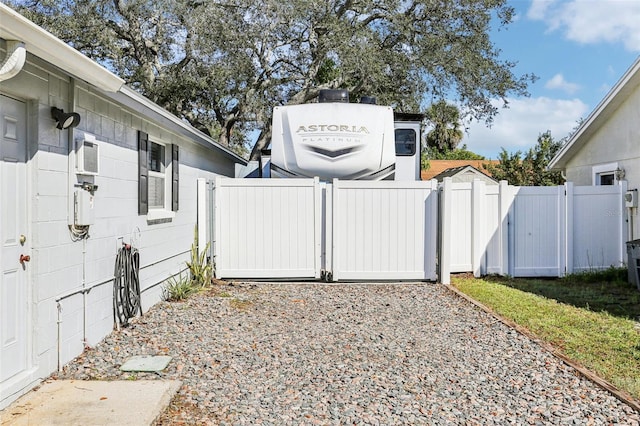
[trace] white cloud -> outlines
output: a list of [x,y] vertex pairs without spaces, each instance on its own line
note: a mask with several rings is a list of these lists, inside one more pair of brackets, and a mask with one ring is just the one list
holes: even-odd
[[527,17],[534,20],[543,20],[549,7],[551,7],[554,2],[553,0],[532,0],[531,6],[527,12]]
[[640,32],[637,27],[640,20],[640,2],[636,0],[617,0],[613,1],[591,0],[574,0],[563,2],[554,2],[546,0],[534,0],[527,13],[527,17],[534,20],[541,20],[546,23],[549,31],[561,30],[567,39],[584,44],[589,44],[603,42],[622,43],[628,51],[640,51]]
[[[534,98],[517,99],[509,100],[509,108],[500,110],[491,127],[487,128],[484,123],[473,122],[468,127],[468,132],[464,137],[461,143],[467,145],[468,149],[488,158],[496,159],[503,146],[510,154],[519,150],[525,152],[536,144],[539,135],[549,129],[555,140],[565,137],[576,125],[579,118],[585,118],[588,113],[588,106],[579,99],[564,100],[539,97]],[[493,104],[499,107],[503,104],[497,99]]]
[[578,84],[567,82],[562,74],[555,74],[550,80],[545,83],[545,88],[550,89],[556,89],[561,90],[569,94],[573,94],[579,90],[580,86]]

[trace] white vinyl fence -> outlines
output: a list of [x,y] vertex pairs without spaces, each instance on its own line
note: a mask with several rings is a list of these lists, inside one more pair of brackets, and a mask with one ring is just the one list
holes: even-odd
[[219,177],[211,186],[210,194],[213,214],[212,256],[215,262],[216,276],[220,278],[325,278],[331,280],[348,280],[401,279],[436,280],[437,182],[400,182],[344,181],[334,180],[332,184],[321,183],[316,179],[235,179]]
[[452,272],[473,272],[476,276],[495,274],[527,277],[540,276],[556,277],[575,272],[625,264],[626,216],[624,205],[626,182],[613,186],[574,187],[571,183],[552,187],[513,187],[502,181],[499,185],[488,185],[478,180],[471,183],[453,183],[449,177],[439,186],[436,181],[410,182],[334,181],[330,184],[320,182],[316,179],[233,179],[221,177],[209,183],[208,190],[198,191],[203,200],[199,222],[200,239],[209,240],[218,278],[363,280],[439,280],[448,284]]
[[437,182],[351,181],[343,181],[335,180],[332,186],[333,198],[333,251],[333,279],[364,280],[390,280],[394,279],[435,280],[437,276],[436,266],[437,234]]
[[546,187],[513,187],[503,182],[495,186],[488,186],[479,180],[472,183],[452,183],[450,179],[446,179],[442,186],[441,209],[441,281],[447,282],[451,272],[472,272],[476,275],[497,274],[520,277],[547,276],[552,277],[580,271],[620,266],[625,262],[626,227],[624,201],[626,182],[613,186],[576,187],[569,183],[562,186]]
[[321,243],[322,199],[321,188],[318,179],[232,179],[219,177],[215,181],[213,193],[213,220],[214,238],[212,242],[213,257],[217,276],[228,278],[320,278],[321,262]]

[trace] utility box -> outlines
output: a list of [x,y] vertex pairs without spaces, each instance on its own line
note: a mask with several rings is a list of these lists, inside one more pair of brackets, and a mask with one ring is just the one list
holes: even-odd
[[630,284],[635,284],[639,291],[640,289],[640,281],[639,277],[640,273],[640,238],[635,240],[629,241],[626,243],[627,247],[628,261],[628,280]]
[[638,207],[638,193],[637,189],[632,189],[634,190],[630,190],[625,193],[625,207],[630,208],[634,208]]
[[99,174],[99,146],[95,139],[92,135],[85,134],[84,137],[76,140],[76,174],[87,175],[91,175],[95,176]]
[[74,224],[77,226],[86,226],[94,224],[94,196],[89,191],[82,189],[75,190],[74,199]]

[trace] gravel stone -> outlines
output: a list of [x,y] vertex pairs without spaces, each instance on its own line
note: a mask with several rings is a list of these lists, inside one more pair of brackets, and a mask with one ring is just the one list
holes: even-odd
[[[184,385],[156,424],[265,425],[307,425],[482,424],[492,425],[513,424],[607,424],[640,425],[640,414],[593,383],[528,339],[438,284],[410,283],[369,284],[231,283],[194,296],[184,302],[160,302],[144,315],[131,321],[130,327],[114,332],[96,347],[90,348],[56,374],[57,378],[91,380],[180,379]],[[174,358],[166,370],[158,373],[124,373],[118,368],[133,355],[169,355]]]

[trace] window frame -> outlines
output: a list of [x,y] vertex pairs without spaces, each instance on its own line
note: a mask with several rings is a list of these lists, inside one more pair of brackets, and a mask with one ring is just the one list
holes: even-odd
[[[171,193],[170,177],[172,164],[168,161],[167,150],[167,145],[151,138],[149,139],[148,154],[148,166],[149,186],[148,191],[151,189],[151,178],[160,178],[163,182],[163,202],[162,206],[151,206],[151,194],[148,192],[149,211],[162,210],[171,211],[170,200],[172,198]],[[151,168],[152,162],[152,157],[151,155],[153,144],[161,148],[162,156],[160,160],[161,164],[161,171],[156,171]]]
[[602,185],[602,176],[612,176],[613,178],[611,185],[614,185],[618,183],[618,180],[616,176],[616,171],[619,167],[617,162],[613,163],[610,163],[592,166],[592,186],[606,186],[610,184]]
[[[394,128],[394,145],[395,155],[399,157],[411,157],[415,155],[417,151],[418,139],[418,135],[414,128]],[[410,153],[398,153],[397,147],[398,141],[397,143],[396,133],[399,131],[411,131],[414,135],[413,148]]]
[[[179,150],[178,145],[166,143],[154,137],[150,137],[146,132],[138,131],[138,149],[139,175],[138,198],[138,215],[146,215],[148,221],[171,219],[175,217],[175,213],[178,209],[179,187]],[[162,207],[156,206],[150,206],[150,199],[149,195],[150,181],[152,177],[162,178],[164,180],[163,185],[163,191],[164,198]],[[164,171],[159,172],[155,170],[151,170],[151,158],[152,144],[163,147],[164,155],[162,163],[164,167]]]

